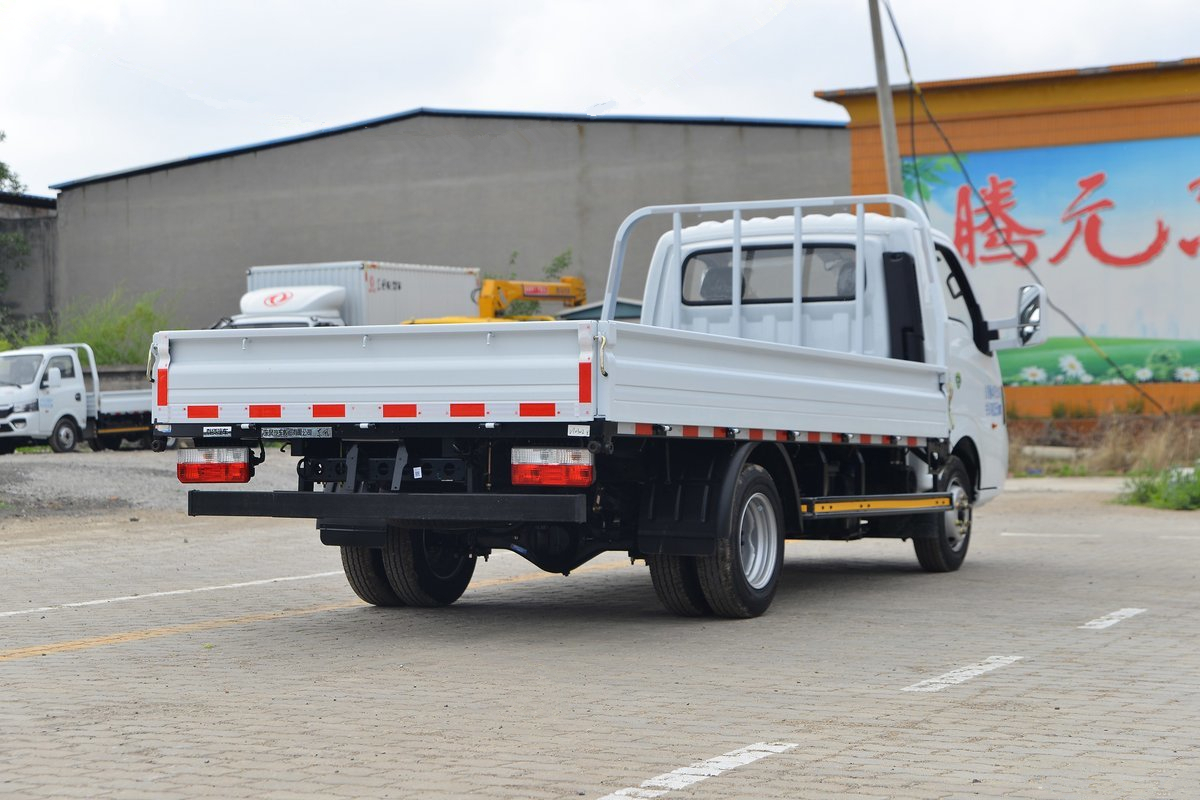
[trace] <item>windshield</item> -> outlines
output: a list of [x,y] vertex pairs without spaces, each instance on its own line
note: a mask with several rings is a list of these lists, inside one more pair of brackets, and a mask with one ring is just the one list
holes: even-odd
[[20,354],[0,354],[0,385],[10,385],[19,386],[32,384],[36,378],[42,359],[42,355]]

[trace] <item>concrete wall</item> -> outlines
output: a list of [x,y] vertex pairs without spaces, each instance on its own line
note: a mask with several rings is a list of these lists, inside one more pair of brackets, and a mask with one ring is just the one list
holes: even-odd
[[[726,125],[434,115],[424,114],[383,125],[65,189],[59,197],[59,257],[53,298],[59,309],[82,298],[101,298],[118,285],[133,293],[157,289],[176,302],[179,325],[203,326],[236,309],[249,265],[363,259],[472,266],[507,275],[510,253],[519,252],[516,270],[522,277],[541,277],[541,267],[566,248],[574,250],[572,273],[586,277],[590,300],[602,297],[615,229],[628,212],[648,204],[846,193],[849,187],[849,145],[845,129],[783,125]],[[648,248],[630,264],[622,294],[640,296]]]
[[22,259],[23,267],[4,266],[8,287],[0,297],[0,305],[5,313],[23,317],[43,315],[51,310],[57,246],[56,219],[38,210],[36,215],[22,218],[0,217],[0,233],[18,233],[24,237],[29,246],[30,253]]

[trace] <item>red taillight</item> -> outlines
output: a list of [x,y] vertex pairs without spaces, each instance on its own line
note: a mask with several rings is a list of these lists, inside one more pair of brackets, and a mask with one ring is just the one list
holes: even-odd
[[177,476],[179,481],[185,483],[244,483],[249,481],[251,477],[250,457],[248,448],[197,448],[178,450]]
[[592,485],[595,478],[592,454],[587,449],[546,447],[542,448],[512,448],[511,477],[513,485],[564,486],[579,487]]
[[513,464],[512,469],[512,484],[517,485],[571,486],[590,486],[594,479],[594,471],[592,465],[553,465]]

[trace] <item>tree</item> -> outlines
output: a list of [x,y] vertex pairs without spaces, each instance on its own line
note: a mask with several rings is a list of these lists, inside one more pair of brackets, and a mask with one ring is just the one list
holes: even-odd
[[[21,268],[25,265],[24,259],[30,252],[29,244],[22,234],[15,232],[0,232],[0,298],[7,289],[8,281],[7,274],[9,269]],[[0,161],[0,192],[19,194],[24,192],[26,188],[20,181],[16,173],[2,161]],[[0,130],[0,144],[5,140],[5,133]],[[0,315],[4,314],[2,308],[0,308]]]

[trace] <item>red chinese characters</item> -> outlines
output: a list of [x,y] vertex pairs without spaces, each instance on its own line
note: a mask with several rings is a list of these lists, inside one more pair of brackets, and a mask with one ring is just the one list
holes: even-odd
[[1114,202],[1107,198],[1097,200],[1085,206],[1079,207],[1089,196],[1104,183],[1107,177],[1105,172],[1097,172],[1078,181],[1081,192],[1069,206],[1062,216],[1062,223],[1075,222],[1071,234],[1057,253],[1049,258],[1050,264],[1057,264],[1067,257],[1073,245],[1082,233],[1086,250],[1096,260],[1109,266],[1124,267],[1144,265],[1162,252],[1168,242],[1169,230],[1161,219],[1156,219],[1156,234],[1150,244],[1142,251],[1129,256],[1120,256],[1111,253],[1104,248],[1100,240],[1102,221],[1099,212],[1115,208]]
[[[979,192],[984,204],[979,209],[972,208],[970,187],[963,185],[959,190],[956,202],[955,231],[955,245],[972,266],[978,262],[987,263],[1014,261],[1021,266],[1027,266],[1037,258],[1038,250],[1033,238],[1045,234],[1044,230],[1029,228],[1017,222],[1011,213],[1017,204],[1013,196],[1014,179],[1000,180],[994,175],[989,175],[988,185]],[[982,235],[984,254],[976,255],[976,235]]]

